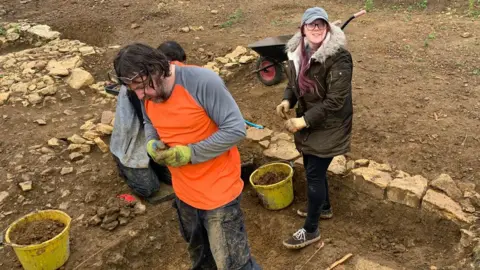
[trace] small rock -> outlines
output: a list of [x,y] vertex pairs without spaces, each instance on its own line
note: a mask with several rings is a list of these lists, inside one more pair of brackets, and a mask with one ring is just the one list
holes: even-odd
[[40,150],[41,153],[46,154],[54,154],[55,152],[55,151],[47,147],[42,147]]
[[428,184],[428,180],[423,177],[417,174],[416,176],[404,178],[397,178],[390,182],[389,186],[387,188],[387,197],[390,201],[406,205],[415,208],[421,207],[420,206],[421,199],[425,193],[427,189]]
[[449,197],[441,193],[431,189],[429,189],[426,193],[422,200],[422,205],[421,203],[422,210],[437,213],[449,220],[452,220],[458,223],[469,223],[473,222],[473,218],[462,211],[462,209],[460,205]]
[[101,123],[109,125],[111,123],[115,116],[115,113],[111,111],[103,111],[101,117]]
[[38,119],[33,122],[37,123],[39,125],[46,125],[47,124],[45,120],[43,119]]
[[55,158],[55,156],[50,154],[44,154],[46,155],[42,155],[39,159],[39,161],[42,165],[43,164],[49,163],[47,162]]
[[54,146],[52,147],[59,146],[60,146],[60,140],[56,138],[51,138],[48,142],[48,146]]
[[29,103],[36,105],[34,104],[38,104],[42,102],[42,98],[39,94],[35,93],[28,95],[27,98],[28,102],[31,102]]
[[403,171],[399,170],[397,170],[396,173],[395,178],[402,178],[411,177],[411,175]]
[[68,150],[73,152],[78,151],[81,153],[88,153],[92,150],[91,149],[90,145],[86,144],[70,144],[67,149]]
[[272,135],[271,142],[275,142],[279,140],[282,140],[289,141],[293,142],[293,138],[288,134],[283,132],[282,133],[278,133],[273,136]]
[[62,195],[61,193],[61,198],[63,198],[69,195],[70,195],[71,192],[68,190],[63,190],[61,191]]
[[252,56],[241,56],[239,60],[239,63],[242,64],[246,64],[252,62],[255,58]]
[[42,176],[48,175],[52,173],[54,170],[53,168],[48,168],[44,170],[39,174]]
[[95,131],[91,130],[89,130],[85,132],[82,136],[84,138],[88,140],[93,141],[101,135]]
[[453,180],[448,174],[441,174],[437,179],[433,180],[430,184],[431,186],[444,192],[445,193],[457,202],[459,202],[463,198],[463,194],[462,193]]
[[381,164],[376,162],[372,160],[370,160],[368,167],[374,169],[387,172],[391,172],[392,170],[391,166],[388,164]]
[[63,167],[61,170],[61,175],[64,175],[72,173],[74,170],[74,168],[72,167]]
[[295,159],[300,156],[300,154],[296,148],[295,144],[292,142],[281,140],[278,141],[274,143],[271,143],[268,149],[264,150],[263,154],[267,156],[268,157],[276,158],[282,160],[291,160]]
[[30,91],[34,91],[37,87],[37,85],[36,84],[32,84],[28,86],[28,90]]
[[346,160],[345,156],[341,155],[339,156],[335,156],[332,161],[329,167],[328,166],[328,171],[332,173],[337,175],[341,175],[345,173],[346,171]]
[[86,143],[86,140],[80,136],[76,134],[72,135],[72,136],[68,138],[68,142],[69,141],[74,144],[82,144]]
[[[352,178],[344,178],[347,180],[351,180],[356,190],[357,190],[370,195],[375,198],[383,200],[384,198],[385,190],[389,184],[392,180],[391,176],[387,173],[382,171],[366,167],[360,167],[352,170]],[[347,185],[349,183],[346,181]]]
[[70,160],[74,162],[77,161],[78,161],[84,158],[83,154],[82,154],[78,152],[74,152],[69,155]]
[[96,200],[97,198],[96,192],[95,191],[91,191],[87,193],[85,197],[85,203],[90,203]]
[[131,29],[136,29],[140,27],[141,26],[135,23],[134,23],[132,24],[131,25]]
[[355,166],[356,168],[361,167],[366,167],[368,166],[370,161],[367,159],[360,159],[355,161]]
[[471,201],[472,200],[466,199],[464,199],[460,201],[460,205],[462,206],[462,210],[468,213],[475,213],[475,209],[476,210]]
[[218,14],[218,10],[212,10],[210,11],[212,15],[213,13],[214,15]]
[[90,219],[88,223],[91,225],[95,226],[100,224],[102,221],[102,219],[98,216],[96,215],[91,218]]
[[180,32],[188,33],[190,30],[190,28],[188,27],[182,27],[180,30]]
[[472,37],[472,34],[468,32],[465,32],[461,34],[461,37],[464,38],[468,38]]
[[68,116],[71,116],[76,114],[76,112],[72,110],[68,109],[67,109],[63,111],[64,114]]
[[119,213],[121,217],[129,217],[130,215],[130,210],[126,208],[121,208]]
[[114,213],[108,214],[107,212],[107,214],[104,218],[102,222],[102,223],[107,224],[105,223],[110,223],[115,220],[119,217],[119,213]]
[[9,195],[10,194],[6,191],[1,191],[0,194],[0,205]]
[[3,105],[7,103],[8,99],[9,99],[10,93],[6,92],[8,93],[0,93],[0,105]]
[[102,223],[101,228],[105,229],[106,230],[112,231],[113,230],[119,225],[119,221],[115,220],[111,222],[106,224],[107,223]]
[[255,141],[261,141],[265,139],[273,134],[273,131],[267,128],[261,129],[253,128],[249,127],[248,129],[247,127],[247,136],[246,134],[247,139],[249,139]]
[[49,40],[56,39],[56,38],[60,37],[60,32],[54,31],[51,30],[50,26],[46,25],[36,25],[31,27],[27,29],[27,31],[42,38]]
[[67,210],[69,206],[69,202],[64,202],[60,204],[58,208],[61,210]]
[[119,224],[120,225],[126,225],[128,222],[128,218],[124,217],[120,217],[118,218]]
[[113,127],[109,125],[100,123],[96,125],[96,131],[97,131],[104,135],[108,135],[112,134],[113,130]]
[[84,46],[79,48],[79,52],[83,54],[81,55],[88,55],[95,54],[95,51],[93,47],[91,46]]
[[474,233],[470,231],[465,229],[461,229],[461,236],[460,243],[462,246],[462,247],[466,248],[472,245],[473,241],[474,237],[475,239],[475,235]]
[[94,139],[94,141],[99,148],[103,153],[107,153],[109,151],[109,147],[108,146],[101,138],[98,137]]
[[262,141],[259,142],[259,143],[263,148],[267,149],[269,147],[270,143],[270,141],[266,140]]
[[134,213],[135,215],[139,215],[143,214],[146,210],[146,206],[140,202],[137,202],[134,207]]
[[36,92],[43,96],[52,96],[56,94],[58,90],[58,88],[57,87],[53,85],[50,85],[42,89]]
[[71,71],[71,75],[68,77],[66,81],[68,85],[74,89],[80,89],[80,88],[88,86],[94,83],[95,81],[92,75],[88,72],[84,70],[79,68],[76,68]]
[[346,169],[348,172],[354,169],[355,167],[355,162],[353,160],[349,160],[351,161],[348,161],[346,165]]
[[103,218],[106,214],[107,211],[105,207],[100,207],[96,210],[98,211],[96,212],[98,217],[103,219]]

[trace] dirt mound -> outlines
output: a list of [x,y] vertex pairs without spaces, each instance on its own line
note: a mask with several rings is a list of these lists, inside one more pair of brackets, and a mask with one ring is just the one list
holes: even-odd
[[11,234],[11,239],[13,243],[21,245],[26,245],[39,244],[49,240],[53,238],[62,232],[66,225],[58,221],[50,220],[39,220],[25,223],[20,225],[13,230]]

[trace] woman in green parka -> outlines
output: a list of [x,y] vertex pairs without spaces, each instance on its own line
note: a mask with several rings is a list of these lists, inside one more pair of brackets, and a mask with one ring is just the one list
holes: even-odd
[[[352,101],[352,76],[353,66],[351,54],[345,49],[346,41],[344,33],[338,26],[329,23],[327,14],[323,8],[314,7],[306,10],[302,17],[300,31],[294,35],[287,44],[288,63],[286,72],[289,82],[286,88],[282,102],[278,105],[276,110],[278,115],[285,119],[285,126],[288,131],[294,133],[296,147],[303,156],[307,182],[307,191],[308,203],[306,207],[297,211],[299,215],[306,218],[304,226],[282,243],[288,248],[298,249],[320,240],[319,219],[331,218],[333,214],[328,194],[327,170],[334,156],[346,154],[350,149],[353,110]],[[296,118],[287,119],[287,112],[296,106]]]

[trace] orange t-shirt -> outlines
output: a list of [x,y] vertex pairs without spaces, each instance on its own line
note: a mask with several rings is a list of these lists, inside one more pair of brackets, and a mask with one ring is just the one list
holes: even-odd
[[220,78],[213,72],[204,68],[184,66],[175,66],[175,86],[169,99],[161,104],[146,100],[144,105],[147,118],[157,133],[161,141],[170,147],[178,145],[189,145],[192,150],[192,163],[181,167],[169,167],[172,177],[173,187],[177,197],[184,202],[198,209],[209,210],[217,208],[228,203],[240,195],[244,184],[240,177],[241,171],[241,161],[239,152],[235,144],[245,136],[244,120],[236,104]]

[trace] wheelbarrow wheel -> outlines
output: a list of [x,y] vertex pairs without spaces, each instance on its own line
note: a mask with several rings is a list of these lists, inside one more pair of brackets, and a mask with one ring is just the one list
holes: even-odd
[[[257,61],[256,67],[258,71],[257,74],[258,79],[264,84],[268,86],[271,86],[280,83],[282,79],[283,71],[282,65],[280,63],[272,61],[267,58],[263,57],[260,57]],[[268,68],[263,69],[261,68],[266,67]]]

